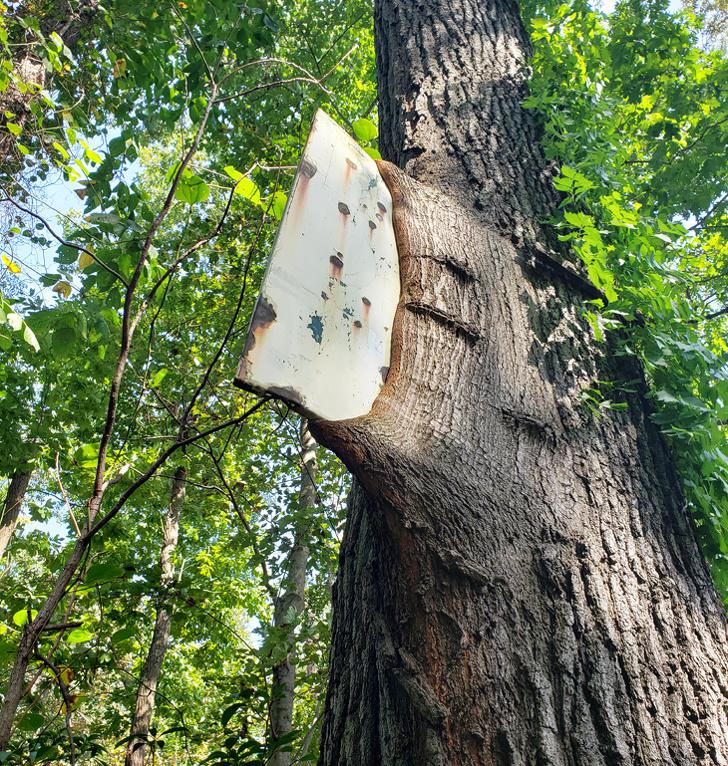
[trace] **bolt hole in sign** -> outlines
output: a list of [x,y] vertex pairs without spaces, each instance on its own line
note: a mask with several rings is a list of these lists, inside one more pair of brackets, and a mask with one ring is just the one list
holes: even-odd
[[368,413],[388,373],[392,325],[400,293],[399,266],[393,229],[391,196],[373,160],[321,109],[316,113],[279,229],[248,332],[246,343],[235,381],[240,387],[280,397],[306,416],[338,421]]

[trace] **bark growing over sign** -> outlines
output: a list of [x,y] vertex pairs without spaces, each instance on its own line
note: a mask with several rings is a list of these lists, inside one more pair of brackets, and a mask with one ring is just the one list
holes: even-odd
[[[396,321],[391,376],[369,416],[351,421],[316,424],[316,437],[339,454],[356,476],[335,596],[334,638],[320,764],[537,764],[541,766],[726,763],[728,645],[723,612],[694,537],[670,454],[649,416],[641,370],[635,362],[595,343],[580,310],[594,290],[553,252],[542,223],[556,204],[533,115],[519,107],[525,93],[527,42],[515,2],[378,1],[376,8],[382,152],[408,174],[385,162],[380,166],[394,197],[394,222],[401,262],[402,297]],[[581,395],[602,380],[617,381],[628,408],[595,417],[581,407]]]

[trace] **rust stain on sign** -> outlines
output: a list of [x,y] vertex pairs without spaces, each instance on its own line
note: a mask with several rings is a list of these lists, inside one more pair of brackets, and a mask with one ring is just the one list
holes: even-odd
[[391,219],[391,198],[373,160],[321,109],[316,114],[272,252],[236,378],[237,385],[283,398],[304,414],[334,420],[366,415],[384,382],[389,367],[391,328],[399,294],[399,267]]

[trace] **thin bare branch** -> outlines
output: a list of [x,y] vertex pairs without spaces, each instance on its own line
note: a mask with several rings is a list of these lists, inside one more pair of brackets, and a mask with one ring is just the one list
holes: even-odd
[[55,458],[55,470],[57,482],[64,500],[71,520],[78,537],[82,534],[71,505],[62,481],[59,463],[59,453],[56,451]]
[[243,275],[242,283],[237,303],[224,336],[220,343],[216,352],[207,367],[199,384],[193,393],[183,414],[183,420],[187,420],[201,392],[207,384],[214,369],[231,337],[241,311],[246,292],[249,273],[252,262],[252,258],[263,231],[264,225],[263,219],[248,250]]
[[128,283],[123,276],[96,256],[94,253],[83,246],[73,242],[66,240],[56,233],[45,218],[39,214],[20,204],[3,189],[2,192],[7,196],[0,198],[0,202],[8,202],[18,209],[42,223],[54,239],[62,245],[73,248],[88,255],[105,270],[111,274],[123,284],[128,287]]
[[161,454],[143,474],[125,490],[111,509],[92,527],[83,535],[82,540],[87,542],[115,516],[127,501],[157,470],[177,450],[198,440],[224,429],[241,423],[253,414],[267,402],[269,397],[264,397],[242,415],[224,422],[204,431],[177,442],[165,450]]

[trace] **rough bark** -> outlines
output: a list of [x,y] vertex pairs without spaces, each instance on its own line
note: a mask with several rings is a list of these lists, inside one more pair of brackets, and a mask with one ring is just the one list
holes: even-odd
[[[276,601],[274,613],[274,627],[283,630],[288,649],[285,659],[273,667],[272,699],[270,705],[270,730],[274,740],[292,731],[295,693],[296,664],[295,629],[299,617],[305,606],[305,586],[309,549],[306,542],[310,529],[304,518],[295,525],[293,545],[287,563],[287,574],[283,592]],[[298,498],[299,511],[305,516],[305,510],[315,506],[317,499],[316,480],[316,443],[311,434],[306,420],[302,418],[300,430],[301,454],[301,468]],[[270,766],[289,766],[292,762],[292,753],[275,751],[269,761]]]
[[32,473],[31,471],[18,471],[12,475],[3,507],[2,515],[0,519],[0,557],[1,559],[15,531],[20,510],[22,506]]
[[172,557],[178,542],[180,515],[183,509],[186,491],[186,468],[180,467],[176,470],[172,484],[169,504],[163,526],[163,537],[160,558],[160,595],[156,613],[154,630],[140,678],[132,721],[131,730],[132,739],[128,741],[125,759],[125,766],[144,766],[148,734],[155,706],[156,692],[171,633],[172,609],[169,603],[169,592],[174,580],[174,567]]
[[[377,0],[376,17],[382,153],[409,173],[383,162],[380,167],[394,196],[393,220],[401,264],[402,296],[394,327],[392,367],[386,385],[368,417],[340,423],[312,422],[316,439],[335,450],[356,476],[334,598],[334,631],[320,764],[324,766],[455,764],[566,766],[721,764],[728,762],[726,710],[728,658],[724,613],[697,545],[670,454],[649,416],[640,366],[595,343],[580,310],[590,286],[551,259],[543,220],[555,202],[533,115],[519,106],[525,92],[527,44],[516,4],[505,0]],[[614,380],[629,408],[595,417],[581,407],[581,394],[601,380]]]

